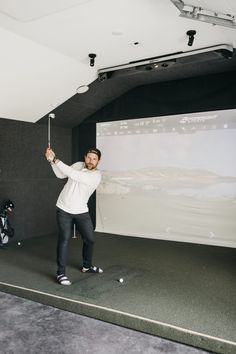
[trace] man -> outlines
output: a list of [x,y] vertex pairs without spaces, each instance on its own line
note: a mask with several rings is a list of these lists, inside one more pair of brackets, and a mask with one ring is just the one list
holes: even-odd
[[68,243],[71,237],[73,224],[74,222],[81,235],[83,242],[83,251],[82,249],[83,263],[82,272],[97,273],[101,273],[104,271],[100,268],[92,265],[93,246],[95,238],[93,225],[88,210],[87,202],[92,194],[98,186],[101,180],[101,174],[97,167],[101,157],[101,153],[98,149],[94,148],[88,150],[84,158],[86,162],[77,162],[70,167],[58,159],[52,149],[47,149],[45,156],[50,163],[55,174],[59,178],[68,178],[67,182],[63,188],[56,203],[57,208],[56,212],[59,231],[57,247],[57,274],[56,278],[58,283],[62,285],[72,285],[65,273],[67,258]]

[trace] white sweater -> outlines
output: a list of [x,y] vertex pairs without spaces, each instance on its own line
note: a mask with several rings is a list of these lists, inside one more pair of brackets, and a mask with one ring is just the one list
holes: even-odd
[[88,170],[83,162],[78,162],[70,166],[67,165],[60,161],[55,164],[51,164],[53,170],[55,174],[58,178],[68,178],[67,182],[63,188],[59,196],[57,201],[56,206],[66,212],[73,214],[79,214],[87,212],[88,208],[87,204],[90,197],[95,190],[98,186],[101,180],[101,172],[98,170]]

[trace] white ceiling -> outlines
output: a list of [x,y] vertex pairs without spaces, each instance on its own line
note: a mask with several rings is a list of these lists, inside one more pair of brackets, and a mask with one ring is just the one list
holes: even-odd
[[[52,110],[56,106],[61,104],[76,93],[76,88],[81,85],[88,84],[97,79],[97,70],[106,67],[128,63],[132,61],[168,54],[181,51],[186,51],[219,44],[230,44],[236,48],[236,30],[229,28],[179,17],[179,11],[170,0],[36,0],[0,0],[0,37],[1,45],[0,68],[0,90],[1,94],[0,107],[0,117],[3,118],[35,122]],[[208,9],[236,15],[236,0],[190,0],[186,3],[201,6]],[[186,33],[190,28],[197,31],[193,47],[188,46]],[[94,68],[89,65],[88,53],[97,53]],[[134,46],[135,41],[140,44]]]

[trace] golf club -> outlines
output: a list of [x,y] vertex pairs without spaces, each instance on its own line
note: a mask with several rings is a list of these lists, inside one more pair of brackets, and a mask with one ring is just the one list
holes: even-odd
[[55,114],[54,113],[50,113],[48,116],[48,149],[51,149],[51,132],[50,121],[51,117],[53,119],[55,118]]

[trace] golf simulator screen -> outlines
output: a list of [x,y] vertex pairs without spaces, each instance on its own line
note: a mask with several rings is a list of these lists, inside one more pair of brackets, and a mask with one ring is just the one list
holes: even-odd
[[102,152],[100,167],[102,174],[102,181],[97,191],[96,216],[97,214],[96,231],[122,235],[214,245],[236,247],[236,110],[224,110],[196,113],[126,120],[101,123],[97,123],[97,146]]

